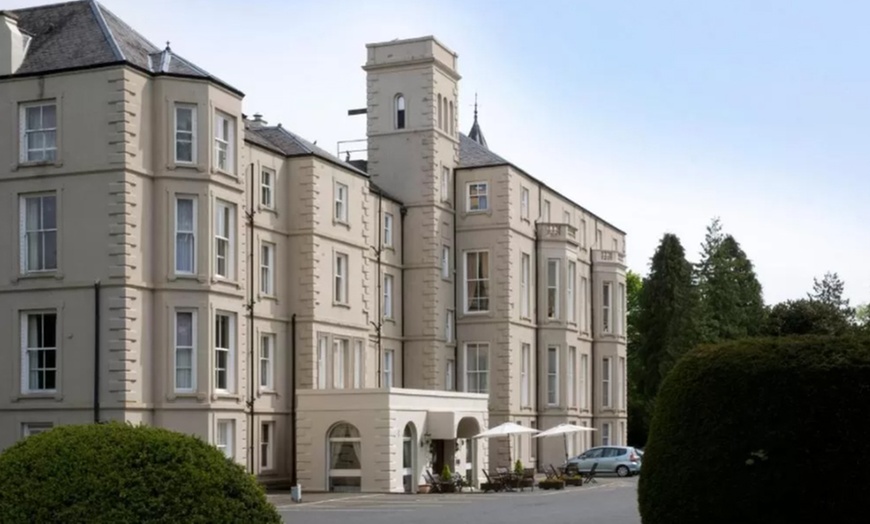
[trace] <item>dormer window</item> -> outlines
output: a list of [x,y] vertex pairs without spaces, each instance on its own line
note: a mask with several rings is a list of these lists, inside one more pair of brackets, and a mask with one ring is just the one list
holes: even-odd
[[405,100],[403,94],[398,94],[395,98],[395,123],[396,129],[404,129],[406,126],[406,113]]

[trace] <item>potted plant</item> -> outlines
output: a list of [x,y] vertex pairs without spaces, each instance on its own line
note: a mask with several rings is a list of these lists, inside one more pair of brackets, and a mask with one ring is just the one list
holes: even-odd
[[566,485],[571,486],[583,486],[583,479],[581,475],[577,474],[573,474],[571,475],[565,476],[564,481]]
[[443,492],[451,493],[455,491],[455,485],[453,481],[452,473],[448,465],[444,464],[441,474],[441,488]]
[[565,485],[565,480],[561,477],[555,477],[557,478],[541,480],[538,485],[539,488],[544,490],[553,489],[559,490],[564,489]]
[[420,484],[418,487],[418,492],[416,493],[423,494],[427,494],[431,492],[431,485],[430,485],[426,483],[424,484]]

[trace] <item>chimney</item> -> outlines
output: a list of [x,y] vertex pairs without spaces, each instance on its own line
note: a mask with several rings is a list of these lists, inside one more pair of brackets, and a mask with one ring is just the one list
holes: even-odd
[[5,75],[14,74],[23,62],[26,50],[31,38],[30,36],[20,30],[18,26],[18,17],[12,11],[0,11],[0,76]]
[[249,121],[250,128],[256,128],[263,127],[269,124],[262,118],[262,114],[258,113],[253,113],[253,119]]

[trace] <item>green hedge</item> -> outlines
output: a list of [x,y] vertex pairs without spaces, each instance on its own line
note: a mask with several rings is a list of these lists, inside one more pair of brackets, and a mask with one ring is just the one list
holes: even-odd
[[47,432],[24,439],[0,455],[0,523],[176,523],[280,523],[281,519],[257,482],[238,465],[228,460],[215,448],[196,438],[157,428],[111,423],[99,425],[61,426]]
[[675,367],[664,382],[657,401],[639,483],[639,504],[643,524],[770,524],[804,522],[867,522],[866,503],[870,488],[870,339],[802,337],[797,338],[745,340],[691,351]]

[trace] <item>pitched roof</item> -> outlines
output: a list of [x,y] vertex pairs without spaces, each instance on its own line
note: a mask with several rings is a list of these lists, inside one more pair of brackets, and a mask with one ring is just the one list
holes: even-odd
[[276,126],[254,125],[250,120],[245,120],[245,140],[249,142],[282,154],[289,157],[312,155],[349,170],[368,178],[368,174],[354,165],[343,161],[321,148],[280,125]]
[[125,63],[152,75],[166,75],[208,79],[240,95],[240,91],[176,54],[167,46],[163,49],[156,46],[118,17],[94,0],[81,0],[71,2],[34,7],[10,11],[17,16],[19,29],[32,37],[21,65],[14,76],[43,74],[61,70],[78,69]]

